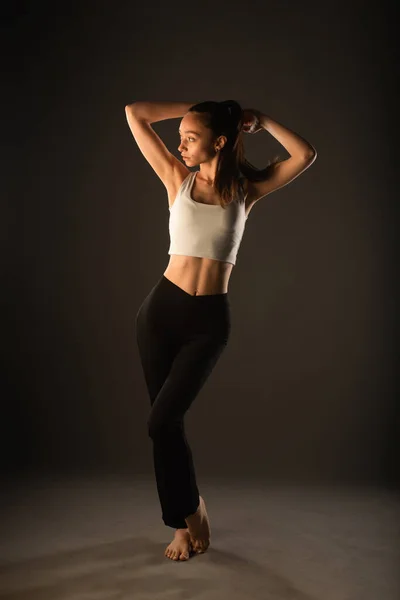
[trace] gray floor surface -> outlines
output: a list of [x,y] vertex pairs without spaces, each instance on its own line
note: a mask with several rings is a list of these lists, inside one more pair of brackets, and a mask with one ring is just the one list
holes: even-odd
[[200,492],[206,503],[212,527],[211,544],[207,552],[184,562],[174,562],[163,555],[174,531],[163,524],[155,483],[151,477],[87,476],[75,477],[31,477],[3,482],[1,489],[0,572],[0,600],[173,600],[177,599],[222,600],[399,600],[400,542],[399,494],[375,488],[299,487],[217,479],[198,481]]

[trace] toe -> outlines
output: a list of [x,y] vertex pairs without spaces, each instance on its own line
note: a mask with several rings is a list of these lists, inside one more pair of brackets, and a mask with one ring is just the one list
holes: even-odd
[[207,543],[204,541],[199,541],[198,546],[197,544],[196,551],[199,553],[203,553],[206,551],[207,547]]

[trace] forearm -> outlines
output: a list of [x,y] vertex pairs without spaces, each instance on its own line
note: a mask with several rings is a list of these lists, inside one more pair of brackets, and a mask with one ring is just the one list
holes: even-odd
[[184,116],[191,106],[197,103],[179,102],[166,102],[144,101],[139,101],[126,106],[126,109],[132,110],[138,116],[151,123],[173,118],[179,118]]
[[316,150],[309,142],[293,131],[274,120],[270,117],[261,113],[260,114],[260,126],[267,131],[282,144],[291,156],[296,156],[307,157],[316,155]]

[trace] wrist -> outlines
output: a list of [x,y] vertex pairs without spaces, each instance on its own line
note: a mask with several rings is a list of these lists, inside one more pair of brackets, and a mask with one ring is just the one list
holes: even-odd
[[269,131],[269,127],[271,122],[269,117],[266,115],[260,112],[258,112],[259,123],[262,128],[268,131]]

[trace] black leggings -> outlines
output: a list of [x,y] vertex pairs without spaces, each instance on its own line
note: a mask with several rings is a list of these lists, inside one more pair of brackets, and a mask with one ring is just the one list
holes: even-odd
[[153,442],[153,459],[158,493],[165,525],[175,528],[188,528],[184,518],[196,511],[199,505],[199,495],[191,450],[186,439],[183,420],[186,412],[210,375],[228,341],[231,328],[231,315],[228,293],[192,296],[163,275],[144,300],[136,316],[136,337],[145,379],[151,402],[151,409],[148,421],[148,433]]

